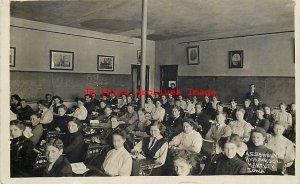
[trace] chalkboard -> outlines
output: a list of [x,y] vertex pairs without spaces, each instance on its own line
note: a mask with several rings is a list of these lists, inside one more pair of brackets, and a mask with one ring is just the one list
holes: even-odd
[[85,88],[93,88],[96,90],[96,94],[99,95],[101,87],[102,88],[119,89],[131,90],[131,74],[93,74],[79,73],[37,72],[11,71],[10,80],[10,86],[11,94],[19,94],[20,97],[28,100],[29,101],[36,101],[40,99],[44,99],[44,95],[48,93],[61,96],[65,100],[74,100],[74,98],[83,96]]
[[[209,89],[216,90],[218,98],[222,101],[226,103],[232,98],[236,98],[240,104],[249,90],[249,84],[255,84],[256,90],[260,95],[262,102],[273,106],[277,106],[281,102],[290,103],[295,101],[295,77],[268,77],[242,76],[244,77],[236,76],[231,76],[227,77],[223,76],[216,76],[212,77],[208,76],[178,76],[178,86],[184,95],[188,95],[188,88],[197,89]],[[199,97],[201,98],[203,99],[200,95]]]

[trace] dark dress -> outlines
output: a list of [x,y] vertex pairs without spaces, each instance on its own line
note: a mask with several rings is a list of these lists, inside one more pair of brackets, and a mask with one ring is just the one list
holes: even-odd
[[92,113],[95,109],[95,104],[92,102],[86,102],[85,101],[84,106],[87,110],[88,112],[88,114],[92,114]]
[[22,172],[29,174],[31,173],[33,168],[35,157],[34,151],[33,150],[34,146],[32,142],[24,136],[20,136],[22,137],[12,139],[11,141],[10,148],[11,176],[11,177],[15,177],[22,176]]
[[18,104],[12,103],[10,106],[10,110],[15,114],[19,113],[18,112],[18,109],[17,109],[20,105],[21,107],[20,102],[16,103]]
[[175,136],[179,134],[179,133],[183,131],[183,119],[180,117],[176,118],[172,117],[171,118],[167,120],[164,124],[164,125],[166,128],[165,134],[168,134],[163,137],[165,137],[169,140],[170,140]]
[[17,116],[19,120],[30,120],[30,117],[33,113],[33,109],[28,105],[24,108],[20,108],[18,111]]
[[251,107],[245,108],[247,107],[244,107],[245,111],[244,118],[245,121],[249,123],[253,120],[253,109]]
[[64,116],[59,116],[55,115],[54,117],[53,115],[53,120],[51,124],[51,130],[55,130],[56,126],[57,127],[62,131],[59,132],[63,133],[67,133],[68,131],[68,123],[72,118],[71,116],[63,115]]
[[227,156],[223,155],[220,157],[219,157],[215,164],[216,164],[215,171],[211,174],[220,175],[237,175],[246,174],[247,170],[247,164],[236,156],[230,159]]
[[198,131],[201,135],[202,137],[206,137],[205,136],[209,130],[211,126],[211,123],[209,121],[209,117],[203,112],[199,112],[201,113],[196,114],[198,113],[191,114],[190,117],[192,119],[196,122],[202,127],[198,129]]
[[207,102],[202,102],[203,113],[204,111],[210,118],[214,110],[212,107],[212,103],[211,102],[205,103]]
[[116,107],[118,104],[118,100],[115,96],[113,99],[112,97],[109,101],[109,105],[113,106],[111,107]]
[[44,177],[71,177],[73,173],[72,174],[72,169],[70,163],[67,158],[63,157],[65,156],[60,156],[56,161],[53,166],[51,170],[49,171],[48,172],[48,167],[45,168],[44,173]]
[[66,158],[71,162],[69,163],[75,163],[80,162],[82,161],[81,156],[83,148],[84,143],[84,139],[82,134],[79,131],[72,134],[70,133],[66,134],[64,140],[63,138],[64,144],[64,153],[66,154]]
[[263,128],[267,133],[271,133],[270,124],[269,120],[267,119],[261,119],[261,120],[257,118],[254,118],[251,122],[251,124],[254,128],[259,127]]

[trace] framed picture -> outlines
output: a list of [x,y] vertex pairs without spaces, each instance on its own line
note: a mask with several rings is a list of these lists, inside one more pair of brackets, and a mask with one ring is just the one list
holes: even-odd
[[10,47],[10,67],[15,67],[15,63],[16,53],[16,48],[14,47]]
[[137,50],[137,64],[141,64],[142,60],[142,51],[141,50]]
[[188,58],[187,63],[189,65],[198,65],[199,63],[199,46],[193,46],[191,47],[187,47],[187,60]]
[[114,71],[114,56],[108,56],[98,55],[98,60],[97,67],[98,71]]
[[73,70],[74,68],[74,52],[64,51],[50,50],[50,69],[53,70]]
[[236,51],[229,51],[229,68],[243,68],[243,50],[238,50]]

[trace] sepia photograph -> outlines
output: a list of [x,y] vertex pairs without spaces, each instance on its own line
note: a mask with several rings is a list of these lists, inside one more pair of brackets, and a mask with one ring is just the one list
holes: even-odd
[[1,176],[4,183],[25,182],[36,183],[45,182],[84,183],[88,182],[119,183],[201,183],[227,182],[264,183],[295,183],[299,182],[298,151],[296,110],[298,106],[296,81],[298,58],[295,11],[296,4],[294,0],[231,0],[221,1],[199,0],[128,0],[61,1],[8,1],[8,37],[5,61],[7,65],[7,80],[1,88],[7,90],[4,105],[6,114],[1,114],[1,146]]

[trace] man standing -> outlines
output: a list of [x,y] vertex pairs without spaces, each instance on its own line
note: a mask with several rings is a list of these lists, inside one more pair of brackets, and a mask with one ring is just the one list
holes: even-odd
[[250,92],[249,92],[245,95],[245,99],[250,99],[252,103],[253,105],[254,103],[254,99],[260,99],[260,95],[255,91],[255,85],[254,84],[250,84],[249,86]]

